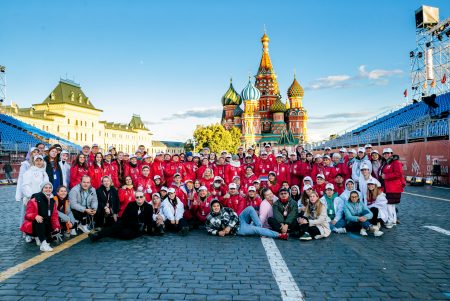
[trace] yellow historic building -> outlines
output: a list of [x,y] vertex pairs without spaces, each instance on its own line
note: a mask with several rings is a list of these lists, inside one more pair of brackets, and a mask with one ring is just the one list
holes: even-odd
[[34,104],[29,108],[20,108],[16,103],[9,106],[0,106],[0,111],[24,122],[80,145],[97,143],[105,151],[109,146],[113,145],[119,150],[130,153],[135,151],[140,144],[145,145],[150,154],[153,147],[152,134],[144,124],[139,115],[133,115],[129,123],[125,124],[103,121],[100,118],[103,111],[95,107],[89,98],[84,93],[79,85],[72,81],[68,80],[60,80],[58,84],[42,103]]

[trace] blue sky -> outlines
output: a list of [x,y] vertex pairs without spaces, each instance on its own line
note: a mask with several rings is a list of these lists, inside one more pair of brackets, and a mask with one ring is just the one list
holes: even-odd
[[255,75],[261,55],[260,39],[265,24],[270,40],[270,53],[284,99],[295,69],[300,84],[305,87],[304,105],[310,117],[309,129],[311,137],[317,140],[357,124],[376,114],[405,102],[402,91],[409,86],[409,52],[415,45],[414,12],[421,4],[439,7],[441,19],[450,16],[450,1],[444,1],[317,1],[21,1],[1,1],[2,17],[0,21],[0,64],[7,66],[8,99],[23,107],[43,101],[57,83],[60,77],[66,77],[80,83],[85,92],[95,106],[104,110],[103,119],[119,122],[128,122],[133,113],[141,114],[157,140],[185,140],[190,137],[196,125],[219,121],[221,116],[220,99],[227,89],[230,75],[238,92],[243,88],[249,75]]

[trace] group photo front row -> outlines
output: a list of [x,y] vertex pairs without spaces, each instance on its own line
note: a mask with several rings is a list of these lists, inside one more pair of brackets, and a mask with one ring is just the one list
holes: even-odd
[[118,151],[112,146],[103,154],[97,144],[83,146],[82,151],[74,158],[58,144],[48,147],[40,143],[30,149],[20,167],[15,198],[20,207],[20,229],[26,243],[35,243],[44,252],[53,251],[51,242],[60,242],[82,233],[87,233],[92,243],[106,237],[129,240],[145,235],[161,236],[170,231],[186,237],[192,229],[199,229],[216,236],[261,236],[282,239],[297,238],[303,241],[315,240],[329,237],[331,233],[340,234],[355,232],[361,235],[379,237],[399,223],[398,208],[405,183],[402,164],[391,148],[385,148],[381,154],[369,144],[355,149],[342,148],[335,152],[326,147],[321,154],[304,149],[300,144],[292,152],[285,149],[275,152],[270,145],[264,145],[257,156],[254,148],[239,147],[234,155],[224,151],[217,154],[204,147],[200,153],[187,152],[179,154],[157,153],[153,156],[147,153],[144,145],[140,145],[133,155]]

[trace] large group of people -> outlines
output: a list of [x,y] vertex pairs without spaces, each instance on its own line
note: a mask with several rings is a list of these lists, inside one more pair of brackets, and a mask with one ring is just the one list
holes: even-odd
[[200,153],[187,152],[179,154],[157,153],[152,157],[141,144],[133,155],[109,147],[107,152],[101,152],[97,144],[83,146],[82,151],[74,158],[57,143],[48,148],[43,144],[39,144],[29,150],[26,160],[21,165],[15,198],[21,205],[21,230],[27,243],[36,242],[41,251],[52,251],[50,241],[71,237],[81,232],[88,233],[92,242],[107,237],[131,239],[144,235],[162,235],[166,232],[174,232],[184,236],[193,228],[205,229],[207,233],[218,236],[239,235],[258,235],[286,240],[290,237],[299,237],[300,241],[325,238],[334,233],[358,232],[363,236],[372,235],[376,237],[383,235],[382,228],[391,228],[399,223],[396,206],[400,201],[405,184],[402,164],[391,148],[385,148],[381,154],[370,145],[349,150],[342,148],[333,153],[330,147],[320,153],[308,151],[299,145],[291,151],[284,149],[275,152],[269,144],[259,149],[239,147],[234,155],[224,151],[216,154],[204,147]]

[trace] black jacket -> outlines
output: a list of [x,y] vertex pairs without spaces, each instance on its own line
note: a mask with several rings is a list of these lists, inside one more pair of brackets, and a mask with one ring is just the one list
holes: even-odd
[[[152,232],[152,223],[153,207],[149,203],[145,202],[139,207],[136,202],[130,202],[127,206],[120,220],[124,227],[131,229],[134,232],[145,232],[150,235]],[[140,214],[138,214],[140,208]]]
[[96,191],[98,202],[98,207],[96,207],[101,209],[105,207],[107,203],[109,203],[109,207],[112,211],[113,214],[118,214],[120,210],[120,202],[117,189],[111,186],[108,194],[104,186],[102,184]]
[[[48,176],[50,182],[53,183],[54,176],[54,172],[53,167],[49,160],[49,158],[47,155],[44,159],[46,163],[46,172]],[[59,181],[59,185],[57,185],[55,186],[63,185],[63,178],[61,169],[59,165],[59,162],[56,162],[56,171]],[[58,187],[54,187],[55,190]]]

